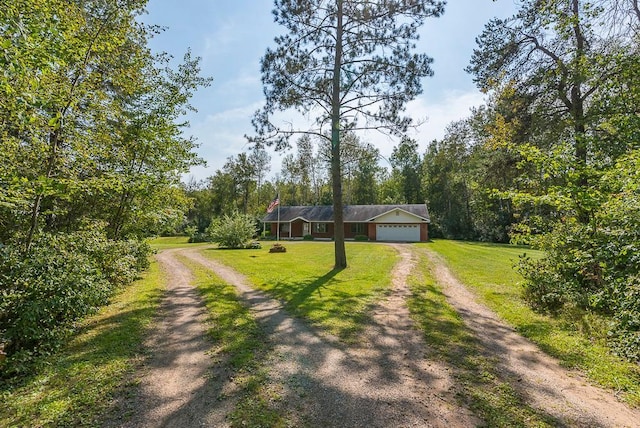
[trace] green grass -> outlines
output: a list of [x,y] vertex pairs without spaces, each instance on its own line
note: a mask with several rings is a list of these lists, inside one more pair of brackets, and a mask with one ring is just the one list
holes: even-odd
[[[273,405],[279,398],[272,393],[268,386],[268,370],[264,365],[265,357],[270,349],[266,342],[265,334],[248,309],[239,302],[234,287],[226,284],[210,271],[184,257],[179,257],[180,261],[190,269],[196,278],[194,284],[203,298],[209,315],[208,334],[214,346],[210,354],[217,364],[228,365],[233,371],[233,382],[239,386],[238,394],[239,398],[237,406],[229,416],[232,427],[274,427],[287,426],[285,416],[281,415]],[[215,397],[220,400],[226,397]]]
[[456,382],[457,398],[466,405],[490,427],[556,427],[559,423],[550,416],[540,412],[526,404],[526,400],[517,393],[506,380],[501,379],[494,360],[482,355],[479,344],[465,325],[458,313],[449,305],[429,269],[430,262],[421,254],[416,268],[409,279],[412,295],[408,302],[414,320],[423,333],[430,353],[429,358],[443,361],[452,367],[452,373]]
[[369,305],[386,292],[390,285],[390,274],[397,257],[396,251],[388,246],[369,243],[346,243],[348,266],[345,270],[334,270],[334,245],[329,242],[286,242],[287,253],[268,253],[269,245],[257,250],[223,250],[211,249],[203,252],[206,256],[217,259],[245,274],[256,287],[265,291],[285,303],[286,310],[293,315],[308,319],[314,325],[324,329],[346,341],[354,341],[363,327]]
[[49,358],[45,363],[45,368],[36,375],[0,385],[0,426],[98,426],[101,419],[110,409],[114,397],[127,386],[131,375],[145,356],[141,353],[141,345],[159,304],[163,278],[157,263],[153,262],[143,278],[125,289],[115,297],[112,303],[84,322],[80,331],[61,352]]
[[444,258],[460,280],[474,290],[484,303],[523,335],[536,343],[547,353],[559,359],[564,366],[581,370],[595,383],[615,391],[631,405],[640,406],[640,366],[626,361],[610,353],[604,341],[606,334],[606,322],[592,315],[579,312],[569,313],[563,317],[555,318],[536,313],[522,299],[522,278],[513,268],[520,254],[526,253],[532,257],[541,257],[541,253],[520,247],[501,245],[439,240],[428,244],[418,244],[436,252]]
[[175,248],[193,247],[211,245],[213,244],[209,243],[188,243],[189,237],[185,236],[172,236],[170,237],[159,237],[151,239],[148,241],[152,248],[158,250],[170,249]]

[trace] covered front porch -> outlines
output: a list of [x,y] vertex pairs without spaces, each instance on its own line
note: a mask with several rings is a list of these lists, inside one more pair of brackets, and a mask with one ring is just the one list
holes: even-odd
[[[308,235],[316,239],[332,239],[334,235],[334,222],[314,222],[304,219],[298,218],[288,221],[283,221],[270,224],[270,231],[272,236],[277,236],[281,239],[301,239]],[[358,236],[366,236],[370,239],[375,239],[375,227],[373,228],[374,235],[370,236],[371,225],[364,223],[345,223],[344,228],[345,238],[352,239]],[[278,225],[280,230],[278,235]]]

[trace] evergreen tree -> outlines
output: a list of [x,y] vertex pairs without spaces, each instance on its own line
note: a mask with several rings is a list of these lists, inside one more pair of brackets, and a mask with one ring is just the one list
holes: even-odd
[[[427,55],[414,53],[419,28],[428,17],[440,16],[445,2],[432,0],[383,0],[375,1],[353,0],[276,0],[274,14],[276,22],[286,28],[286,34],[275,39],[275,49],[269,49],[261,61],[266,104],[253,118],[257,136],[250,140],[259,143],[275,144],[277,148],[286,148],[290,136],[304,131],[324,139],[331,150],[331,177],[333,198],[335,233],[335,268],[345,268],[347,263],[344,243],[341,144],[342,132],[374,127],[396,135],[403,133],[411,123],[411,119],[402,116],[405,104],[422,92],[421,79],[432,74],[430,67],[431,60]],[[307,129],[283,128],[273,122],[274,112],[294,108],[305,114],[310,113],[317,118]]]

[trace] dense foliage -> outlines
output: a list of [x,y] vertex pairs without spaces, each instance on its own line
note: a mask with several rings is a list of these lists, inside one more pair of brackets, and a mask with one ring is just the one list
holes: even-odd
[[554,312],[579,310],[603,316],[611,321],[610,342],[616,352],[632,359],[640,360],[640,295],[638,291],[638,273],[640,269],[638,223],[638,148],[640,84],[639,77],[640,17],[637,0],[613,1],[523,1],[518,13],[509,20],[494,20],[486,26],[469,68],[480,88],[493,94],[493,102],[484,128],[487,132],[482,157],[497,156],[512,160],[505,172],[505,184],[492,187],[495,194],[510,201],[519,224],[511,229],[513,239],[530,244],[546,252],[542,261],[523,260],[519,266],[525,277],[525,292],[532,305],[540,310]]
[[219,218],[214,219],[205,232],[210,241],[217,243],[219,247],[226,248],[247,248],[257,233],[254,219],[248,215],[237,213],[229,215],[225,215]]
[[105,233],[93,230],[72,232],[64,234],[39,234],[27,254],[15,246],[0,246],[0,281],[2,288],[0,295],[0,330],[7,359],[0,365],[4,376],[18,374],[28,370],[35,357],[53,352],[74,327],[75,322],[106,304],[116,289],[133,281],[140,272],[148,266],[149,245],[137,240],[107,240]]
[[179,187],[179,174],[200,161],[193,152],[196,143],[182,134],[185,123],[179,123],[194,89],[209,82],[198,76],[198,61],[187,54],[176,70],[169,67],[169,57],[152,55],[146,43],[157,29],[139,23],[138,16],[144,12],[146,0],[20,0],[4,2],[0,10],[0,153],[0,246],[2,270],[0,274],[0,348],[6,353],[14,371],[21,370],[16,362],[55,347],[59,333],[73,326],[74,321],[103,304],[115,288],[130,281],[143,266],[148,252],[136,241],[148,235],[175,229],[183,220],[187,200]]
[[599,204],[593,211],[593,218],[587,225],[572,218],[566,218],[555,223],[552,231],[533,237],[533,245],[545,250],[546,257],[538,261],[524,260],[519,264],[526,280],[526,297],[535,308],[554,313],[573,307],[605,315],[611,319],[610,337],[612,344],[618,353],[631,359],[640,360],[640,233],[640,154],[637,150],[619,160],[614,168],[603,176],[599,184],[601,192]]

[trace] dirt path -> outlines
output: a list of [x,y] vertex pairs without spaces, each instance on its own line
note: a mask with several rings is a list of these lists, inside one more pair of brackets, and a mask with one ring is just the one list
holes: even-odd
[[496,358],[499,362],[498,370],[510,384],[522,394],[532,406],[543,410],[568,426],[585,427],[640,427],[640,411],[631,409],[620,402],[609,392],[589,384],[584,378],[574,371],[569,371],[561,367],[555,359],[542,352],[537,346],[521,336],[499,319],[495,313],[478,303],[476,297],[456,279],[440,257],[431,251],[425,250],[433,266],[434,274],[449,302],[462,316],[467,326],[480,341],[485,354]]
[[[168,276],[168,288],[161,320],[153,339],[148,345],[153,355],[140,384],[141,396],[131,402],[132,419],[121,426],[142,427],[228,426],[227,416],[235,406],[233,395],[224,392],[234,390],[233,381],[222,364],[213,365],[206,352],[211,346],[204,334],[205,313],[199,297],[191,285],[192,278],[188,269],[175,258],[178,253],[212,270],[223,280],[236,287],[242,300],[249,306],[269,338],[271,351],[264,364],[269,368],[269,387],[279,399],[275,403],[291,421],[292,426],[353,427],[471,427],[483,424],[467,409],[461,408],[454,395],[455,390],[450,370],[442,364],[427,359],[425,344],[420,333],[414,328],[405,302],[410,293],[405,280],[416,262],[414,250],[410,245],[394,245],[401,258],[392,273],[393,289],[389,296],[372,308],[372,321],[356,345],[346,345],[327,335],[316,331],[300,320],[290,317],[279,302],[252,288],[245,277],[232,269],[205,257],[196,249],[168,250],[157,256]],[[627,408],[606,392],[588,385],[579,376],[571,374],[505,325],[491,312],[477,303],[474,297],[458,282],[434,253],[427,252],[433,263],[435,273],[449,299],[481,342],[485,352],[499,360],[499,369],[533,406],[541,409],[569,426],[638,427],[640,414]]]
[[134,398],[127,400],[126,408],[119,410],[121,414],[134,414],[125,423],[109,422],[108,426],[135,427],[195,427],[200,426],[213,427],[224,426],[226,413],[232,410],[232,402],[221,403],[215,400],[224,386],[220,379],[226,379],[223,368],[212,368],[212,360],[206,353],[212,345],[205,337],[206,312],[200,297],[192,285],[193,278],[191,272],[175,259],[175,254],[181,250],[168,250],[158,254],[157,258],[167,277],[167,288],[156,329],[145,345],[151,356],[141,377],[139,391]]
[[418,332],[413,329],[407,310],[403,310],[406,288],[405,279],[414,262],[409,252],[402,249],[402,261],[393,271],[394,291],[391,297],[374,308],[374,324],[367,330],[360,346],[346,347],[330,337],[318,334],[302,322],[287,315],[281,304],[249,286],[246,278],[229,268],[206,258],[196,251],[182,253],[214,271],[224,280],[237,288],[269,335],[274,350],[268,360],[272,388],[277,389],[282,399],[283,410],[293,417],[301,416],[297,423],[315,427],[460,427],[475,426],[478,421],[468,410],[460,408],[450,391],[452,383],[445,366],[424,360],[424,345]]

